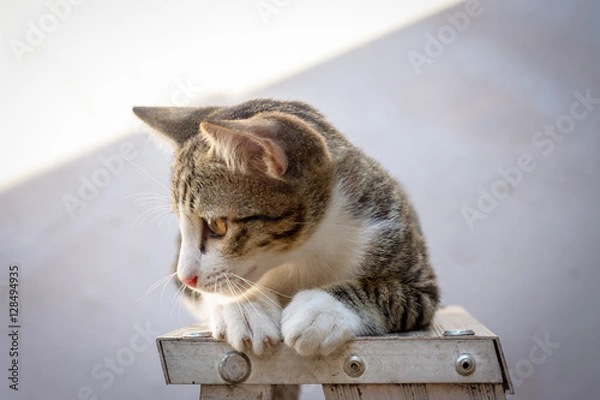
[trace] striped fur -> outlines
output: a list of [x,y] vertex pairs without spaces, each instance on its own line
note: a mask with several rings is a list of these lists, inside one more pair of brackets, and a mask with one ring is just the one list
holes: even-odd
[[[166,137],[174,148],[172,204],[182,226],[182,241],[176,269],[180,278],[198,277],[196,286],[185,290],[196,306],[202,298],[210,311],[209,323],[215,337],[226,337],[235,348],[260,354],[282,339],[302,354],[328,354],[354,335],[372,335],[424,328],[430,323],[439,301],[439,290],[416,214],[400,185],[378,164],[349,142],[315,110],[304,103],[257,99],[233,107],[191,108],[136,108],[135,113]],[[211,235],[206,226],[214,217],[227,220],[227,233],[221,237]]]

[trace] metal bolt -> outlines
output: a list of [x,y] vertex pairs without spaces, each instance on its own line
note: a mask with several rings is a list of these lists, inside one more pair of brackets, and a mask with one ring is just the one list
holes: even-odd
[[455,363],[455,367],[457,372],[461,375],[466,376],[470,375],[474,372],[476,367],[476,363],[470,354],[461,354],[457,359]]
[[250,376],[251,370],[251,363],[248,357],[242,353],[233,351],[224,355],[220,361],[218,367],[219,374],[224,381],[234,384],[243,382]]
[[206,336],[206,333],[202,332],[190,332],[186,334],[186,337],[194,338],[197,337],[202,337]]
[[443,336],[466,336],[475,335],[474,331],[470,329],[461,329],[457,330],[445,330],[443,334]]
[[362,375],[366,370],[366,366],[363,360],[358,356],[354,355],[347,358],[344,363],[344,370],[347,375],[351,377],[358,377]]

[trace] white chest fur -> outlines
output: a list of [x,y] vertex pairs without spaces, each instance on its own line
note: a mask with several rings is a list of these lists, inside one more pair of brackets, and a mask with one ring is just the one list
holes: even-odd
[[302,247],[287,255],[281,266],[266,273],[259,283],[287,295],[292,295],[300,290],[320,286],[350,278],[357,275],[368,248],[380,224],[366,219],[358,219],[350,213],[350,205],[341,185],[336,185],[333,191],[331,200],[323,219],[312,236]]

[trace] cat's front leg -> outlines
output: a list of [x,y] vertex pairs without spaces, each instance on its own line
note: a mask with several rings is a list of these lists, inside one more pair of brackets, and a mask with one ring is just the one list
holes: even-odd
[[363,333],[363,323],[359,315],[326,291],[318,289],[302,291],[295,295],[292,301],[284,310],[282,314],[282,333],[285,343],[296,350],[301,355],[328,355],[337,349],[343,344],[355,336]]
[[432,319],[439,301],[439,294],[435,281],[424,279],[417,284],[408,285],[393,277],[379,278],[362,278],[332,285],[325,288],[302,291],[296,294],[291,302],[282,313],[282,333],[285,343],[302,355],[328,355],[337,349],[347,341],[358,335],[374,335],[425,328]]
[[238,351],[243,352],[250,351],[257,355],[262,355],[269,349],[280,343],[280,331],[281,309],[276,298],[264,294],[257,299],[235,301],[224,305],[216,305],[212,308],[210,318],[210,328],[215,339],[226,339],[229,344]]

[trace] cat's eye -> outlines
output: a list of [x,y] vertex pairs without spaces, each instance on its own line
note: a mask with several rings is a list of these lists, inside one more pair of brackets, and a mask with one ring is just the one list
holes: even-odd
[[227,231],[227,222],[225,218],[215,218],[215,219],[208,221],[207,222],[208,227],[213,234],[217,236],[221,237],[225,235]]

